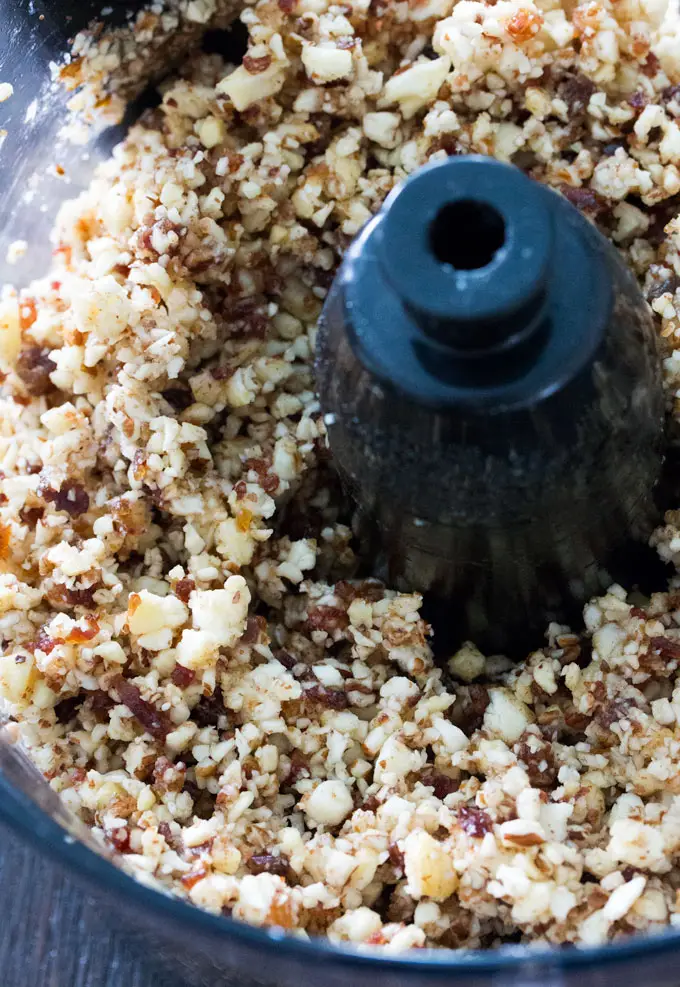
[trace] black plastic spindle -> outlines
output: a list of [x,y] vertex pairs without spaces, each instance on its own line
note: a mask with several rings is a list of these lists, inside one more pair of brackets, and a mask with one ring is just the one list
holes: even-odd
[[419,589],[438,604],[438,630],[450,641],[471,637],[488,649],[518,653],[531,642],[538,646],[547,621],[572,618],[583,600],[602,588],[602,567],[615,578],[627,578],[639,545],[646,543],[656,519],[653,493],[663,462],[663,401],[659,360],[650,311],[619,255],[600,233],[563,198],[512,167],[487,158],[468,157],[424,167],[396,190],[351,246],[328,297],[320,325],[317,364],[319,386],[335,462],[362,512],[379,531],[387,578],[400,589]]

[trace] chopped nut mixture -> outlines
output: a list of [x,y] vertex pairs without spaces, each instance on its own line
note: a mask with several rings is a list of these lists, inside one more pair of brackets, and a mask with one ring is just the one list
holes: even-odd
[[[680,372],[680,17],[676,3],[446,0],[257,0],[243,9],[249,50],[238,68],[209,53],[189,58],[81,196],[63,208],[56,224],[54,268],[45,279],[18,293],[6,287],[0,303],[2,402],[0,445],[0,691],[37,766],[71,809],[119,851],[126,869],[209,910],[254,923],[398,951],[416,947],[491,947],[507,941],[591,944],[680,922],[680,592],[674,588],[632,605],[618,585],[586,607],[584,635],[551,625],[546,644],[516,668],[467,644],[443,670],[433,663],[418,595],[399,595],[355,576],[355,547],[329,459],[312,370],[315,324],[334,271],[348,243],[397,183],[425,161],[473,151],[513,162],[562,193],[613,238],[640,279],[663,339],[669,404],[677,415]],[[680,510],[653,537],[662,558],[680,564]],[[85,39],[71,76],[106,70],[104,41]],[[202,29],[216,11],[215,0],[190,0],[182,9]],[[140,19],[135,29],[142,45],[157,27]]]

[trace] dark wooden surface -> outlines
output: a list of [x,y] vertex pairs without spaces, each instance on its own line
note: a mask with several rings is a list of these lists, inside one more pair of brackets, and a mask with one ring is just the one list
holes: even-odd
[[93,906],[86,893],[43,856],[0,827],[0,984],[4,987],[159,987],[182,987],[181,983],[151,969],[98,921],[93,920]]

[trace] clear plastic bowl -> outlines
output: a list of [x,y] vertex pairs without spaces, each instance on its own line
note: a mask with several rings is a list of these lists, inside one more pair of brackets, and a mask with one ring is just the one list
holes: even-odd
[[[99,902],[101,920],[107,927],[120,928],[147,955],[183,976],[190,985],[285,985],[289,987],[424,987],[452,982],[472,987],[576,987],[585,980],[590,987],[619,987],[623,979],[661,987],[676,987],[680,981],[680,930],[595,948],[555,948],[511,946],[495,951],[417,951],[397,956],[336,946],[322,939],[304,940],[277,930],[263,930],[211,914],[138,883],[116,866],[114,853],[106,854],[82,824],[71,816],[13,739],[11,726],[0,724],[0,820],[63,866],[73,877],[86,883]],[[48,269],[51,251],[49,233],[59,203],[85,187],[96,163],[106,157],[123,130],[107,131],[83,148],[59,140],[67,112],[65,94],[51,83],[50,63],[59,61],[68,47],[68,39],[98,11],[92,0],[57,0],[44,4],[37,0],[0,0],[0,79],[13,83],[15,95],[0,106],[0,128],[9,132],[0,149],[0,281],[23,285]],[[30,244],[26,254],[16,265],[6,265],[7,246],[19,238]],[[125,8],[116,3],[107,17],[120,20]],[[57,162],[66,170],[67,181],[53,174]]]

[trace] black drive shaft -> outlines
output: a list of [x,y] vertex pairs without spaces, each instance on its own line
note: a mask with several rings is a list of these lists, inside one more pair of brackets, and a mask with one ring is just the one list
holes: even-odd
[[660,366],[651,315],[632,275],[604,237],[561,196],[526,177],[518,169],[487,158],[462,157],[422,168],[397,189],[349,249],[326,302],[319,331],[317,372],[333,456],[350,492],[380,538],[385,577],[398,589],[420,589],[435,606],[435,630],[453,643],[470,637],[488,650],[518,653],[529,644],[540,645],[547,621],[573,619],[584,599],[602,589],[602,568],[616,578],[629,578],[637,544],[646,543],[657,518],[653,495],[663,464],[663,401]]

